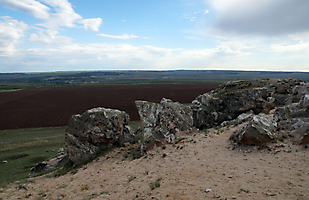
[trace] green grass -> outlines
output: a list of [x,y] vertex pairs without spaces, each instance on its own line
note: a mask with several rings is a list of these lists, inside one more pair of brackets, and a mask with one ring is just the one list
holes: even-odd
[[151,189],[151,190],[155,190],[154,189],[161,186],[161,183],[162,177],[158,178],[155,182],[150,183],[149,186]]
[[[39,162],[46,160],[56,155],[58,150],[65,147],[64,137],[65,131],[65,127],[49,127],[45,128],[34,128],[24,129],[4,130],[0,130],[0,188],[12,182],[20,180],[28,177],[31,168],[35,166]],[[140,152],[140,147],[136,147],[138,148],[131,149],[129,153],[124,155],[127,157],[131,154],[134,159],[140,157],[137,152]],[[141,124],[141,121],[130,121],[129,125],[136,131]],[[7,161],[7,164],[2,163],[3,161]],[[108,152],[109,150],[105,151]]]
[[[6,130],[0,130],[0,187],[2,187],[9,183],[26,178],[27,178],[31,167],[35,166],[36,163],[41,162],[53,156],[57,155],[57,151],[61,148],[65,147],[64,140],[65,127],[51,127],[47,128],[32,128],[28,129]],[[4,164],[1,162],[8,161],[8,163]]]

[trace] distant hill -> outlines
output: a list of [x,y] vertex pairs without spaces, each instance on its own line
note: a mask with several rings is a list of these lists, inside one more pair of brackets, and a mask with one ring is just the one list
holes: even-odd
[[246,71],[224,70],[184,70],[162,71],[135,71],[74,71],[52,72],[24,73],[0,73],[0,90],[20,89],[32,87],[41,87],[43,86],[54,87],[66,85],[87,84],[129,84],[152,83],[172,83],[205,82],[224,82],[232,80],[237,80],[273,78],[277,78],[282,79],[286,78],[301,79],[305,81],[309,81],[309,72],[291,72],[257,71]]

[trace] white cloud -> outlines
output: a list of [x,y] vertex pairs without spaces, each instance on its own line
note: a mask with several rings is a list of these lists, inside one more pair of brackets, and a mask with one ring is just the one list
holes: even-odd
[[[44,21],[36,26],[41,26],[50,29],[58,29],[61,27],[66,27],[75,28],[77,23],[83,24],[83,26],[86,30],[89,29],[97,32],[101,24],[102,20],[101,18],[83,19],[80,15],[75,12],[71,4],[68,0],[39,0],[41,1],[35,0],[0,0],[0,4],[1,3],[7,8],[23,12],[42,20]],[[56,11],[55,13],[51,12],[51,7]]]
[[287,53],[300,54],[304,54],[308,55],[309,51],[309,42],[305,42],[307,43],[291,44],[292,45],[283,44],[277,44],[271,45],[271,47],[274,52],[281,53]]
[[50,8],[38,1],[34,0],[0,0],[0,3],[4,5],[6,8],[23,12],[27,13],[27,14],[35,16],[36,18],[43,19],[47,19],[49,18],[49,14]]
[[61,45],[70,44],[73,40],[73,39],[69,37],[57,35],[59,34],[58,31],[54,30],[44,29],[39,29],[38,34],[31,34],[29,40],[30,42],[39,43],[46,45]]
[[154,46],[144,45],[139,48],[144,52],[149,53],[149,54],[158,56],[163,57],[171,56],[173,51],[178,50],[180,49],[172,49],[156,47]]
[[99,27],[101,26],[102,20],[101,18],[94,18],[90,19],[86,19],[80,20],[80,23],[84,25],[82,26],[87,30],[89,29],[93,31],[97,31],[95,32],[99,31]]
[[125,39],[140,38],[138,36],[125,34],[117,36],[115,35],[102,34],[98,34],[99,36],[112,38],[119,39]]
[[242,43],[225,43],[221,43],[217,46],[213,48],[197,49],[190,50],[182,49],[173,49],[142,45],[143,46],[137,46],[126,44],[76,44],[72,43],[68,44],[44,48],[34,48],[27,50],[20,50],[14,53],[12,59],[4,59],[0,58],[2,62],[7,68],[1,68],[1,72],[12,70],[19,71],[39,71],[62,70],[80,70],[89,69],[102,70],[125,69],[153,69],[157,70],[162,69],[231,69],[260,70],[258,69],[273,70],[290,70],[295,69],[308,71],[309,61],[307,57],[302,57],[302,59],[294,59],[294,57],[290,57],[272,54],[266,51],[265,56],[246,54],[246,52],[252,49]]
[[200,59],[207,58],[214,58],[227,59],[225,58],[233,59],[239,57],[250,55],[252,53],[245,51],[251,48],[250,47],[243,43],[234,41],[221,41],[218,45],[212,48],[201,49],[189,50],[184,50],[180,52],[181,56],[181,57],[185,57],[193,59],[200,58]]
[[54,8],[56,12],[57,13],[50,13],[50,15],[48,19],[46,19],[44,23],[40,24],[42,26],[51,29],[56,29],[63,26],[70,27],[70,28],[75,27],[75,22],[82,19],[82,17],[74,11],[71,4],[66,0],[43,0],[46,4]]
[[309,18],[309,1],[273,0],[261,0],[257,1],[239,0],[208,0],[208,1],[217,13],[216,19],[213,28],[223,32],[227,32],[239,34],[264,35],[270,36],[294,34],[298,33],[309,32],[309,20],[305,20]]
[[112,69],[119,69],[123,68],[132,69],[136,68],[145,69],[145,66],[154,67],[160,67],[165,66],[164,60],[169,58],[173,50],[169,49],[161,48],[150,46],[135,46],[127,44],[121,44],[117,45],[111,44],[67,44],[69,45],[56,46],[53,48],[35,48],[27,50],[21,50],[10,64],[15,66],[17,71],[23,71],[17,67],[27,67],[27,70],[35,71],[50,70],[68,70],[73,68],[76,69],[84,69],[89,66],[93,67],[93,69]]
[[21,44],[21,38],[25,36],[25,32],[28,28],[28,25],[21,21],[18,21],[7,16],[3,17],[0,17],[0,55],[4,56],[13,54],[16,49],[15,50],[16,45]]

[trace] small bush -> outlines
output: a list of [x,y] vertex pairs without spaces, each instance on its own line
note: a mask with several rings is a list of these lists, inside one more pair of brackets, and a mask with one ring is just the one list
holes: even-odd
[[137,134],[136,136],[135,134],[135,142],[138,143],[138,141],[142,141],[142,135],[141,134]]
[[241,189],[240,189],[238,193],[242,192],[249,193],[250,191],[249,190]]
[[153,190],[158,187],[160,187],[160,183],[162,179],[161,176],[160,178],[156,180],[156,181],[149,184],[149,185],[151,189],[152,190]]
[[57,188],[66,188],[68,186],[66,185],[61,185]]
[[81,191],[85,190],[89,190],[89,188],[87,184],[83,186],[82,185]]
[[134,176],[130,176],[128,179],[128,183],[134,180],[135,179],[137,178]]
[[103,191],[99,194],[108,194],[108,192],[107,191]]
[[180,143],[182,141],[186,139],[184,138],[180,138],[174,143],[176,144]]

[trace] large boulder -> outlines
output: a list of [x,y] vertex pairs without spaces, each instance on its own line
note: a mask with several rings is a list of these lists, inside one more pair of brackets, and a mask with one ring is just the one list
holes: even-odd
[[301,144],[301,145],[305,144],[309,144],[309,122],[305,122],[301,120],[299,120],[298,123],[294,124],[295,131],[294,129],[290,134],[294,139],[292,140],[297,144]]
[[143,139],[143,143],[141,149],[143,151],[145,151],[152,147],[153,145],[163,143],[174,143],[178,133],[182,132],[186,133],[190,131],[193,124],[192,111],[190,107],[184,105],[177,102],[172,102],[171,100],[163,98],[160,103],[155,103],[144,101],[136,101],[136,106],[138,110],[142,124]]
[[232,140],[236,143],[241,144],[252,145],[250,144],[258,145],[265,144],[272,141],[275,137],[275,131],[277,127],[277,125],[275,121],[269,116],[264,114],[265,113],[260,113],[259,115],[255,115],[251,121],[246,125],[235,133],[230,137],[230,140]]
[[99,153],[103,150],[107,149],[114,145],[122,145],[129,142],[134,142],[134,135],[130,133],[130,129],[127,125],[129,121],[129,115],[122,111],[111,109],[103,108],[99,107],[99,108],[90,109],[81,115],[73,115],[70,119],[68,123],[65,136],[65,140],[66,146],[70,159],[77,165],[82,164],[95,157]]
[[270,92],[266,88],[262,88],[256,88],[245,90],[244,89],[223,91],[212,93],[208,93],[198,96],[192,103],[193,115],[194,121],[194,125],[198,128],[208,128],[220,125],[224,121],[235,119],[239,115],[248,111],[252,110],[256,113],[267,112],[275,106],[267,101]]

